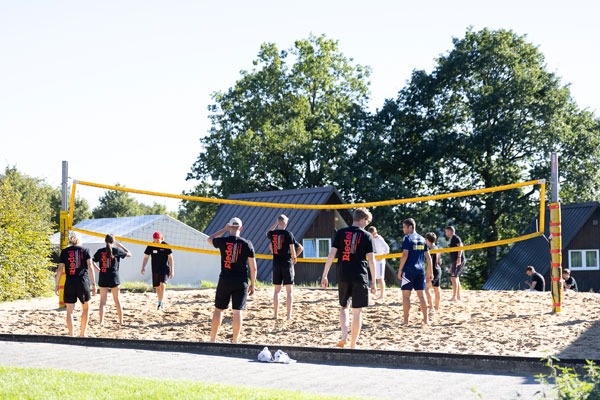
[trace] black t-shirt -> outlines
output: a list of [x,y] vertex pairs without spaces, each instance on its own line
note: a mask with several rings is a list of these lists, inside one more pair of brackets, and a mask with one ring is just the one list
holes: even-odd
[[65,265],[65,273],[67,279],[89,278],[88,271],[88,261],[91,257],[88,249],[80,246],[70,246],[61,251],[59,262]]
[[267,235],[271,244],[273,253],[273,258],[283,261],[289,261],[291,258],[290,245],[296,246],[296,241],[294,237],[293,233],[286,230],[273,230],[268,232]]
[[[449,243],[449,247],[458,247],[462,242],[461,238],[457,235],[453,235]],[[456,263],[456,262],[458,258],[458,252],[450,252],[450,258],[452,263]],[[462,251],[461,258],[461,264],[464,265],[465,261],[465,255],[464,251]]]
[[247,282],[248,278],[248,272],[247,259],[255,257],[255,252],[252,244],[249,240],[236,236],[214,238],[212,242],[214,247],[219,249],[221,254],[221,269],[220,278],[230,282]]
[[534,289],[538,291],[544,291],[545,287],[545,281],[543,277],[540,273],[536,272],[532,274],[531,279],[532,277],[532,282],[536,282],[535,288]]
[[566,285],[571,285],[569,289],[568,290],[578,291],[577,284],[575,280],[571,275],[565,282]]
[[[172,254],[172,250],[168,248],[157,247],[153,246],[147,246],[144,252],[144,254],[151,256],[151,263],[153,271],[163,271],[169,269],[168,259],[168,255]],[[167,244],[165,241],[160,244]]]
[[373,252],[373,239],[370,233],[359,227],[355,226],[350,226],[337,231],[332,244],[332,247],[337,249],[337,272],[338,282],[359,282],[368,283],[368,262],[366,255]]
[[127,253],[122,249],[118,247],[113,247],[112,250],[114,258],[110,259],[107,255],[106,247],[97,250],[93,257],[93,261],[99,264],[100,272],[102,274],[116,274],[119,270],[120,260],[126,257]]

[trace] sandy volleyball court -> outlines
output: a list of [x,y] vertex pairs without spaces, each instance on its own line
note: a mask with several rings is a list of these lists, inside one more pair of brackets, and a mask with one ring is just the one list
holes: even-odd
[[[465,291],[461,302],[449,303],[450,293],[443,290],[440,311],[433,314],[431,326],[422,328],[416,295],[413,294],[410,326],[400,327],[402,309],[399,289],[389,289],[386,301],[372,301],[364,316],[364,326],[359,342],[359,348],[409,351],[526,356],[541,357],[550,354],[563,358],[600,359],[600,295],[592,293],[566,293],[562,314],[551,314],[551,294],[519,291]],[[150,339],[192,341],[208,341],[210,332],[210,323],[213,307],[214,289],[168,290],[165,311],[156,311],[156,296],[152,293],[120,293],[124,311],[124,325],[119,327],[113,302],[109,296],[103,327],[98,324],[98,294],[92,300],[88,336],[127,339]],[[277,320],[272,319],[272,288],[261,287],[249,302],[241,342],[254,344],[334,347],[340,337],[338,318],[337,291],[332,289],[295,288],[294,321]],[[0,333],[23,334],[66,335],[65,312],[57,309],[57,297],[0,303]],[[231,341],[231,311],[227,310],[218,341]],[[284,305],[285,293],[280,296],[280,316],[285,314]],[[76,328],[79,323],[80,304],[76,308]]]

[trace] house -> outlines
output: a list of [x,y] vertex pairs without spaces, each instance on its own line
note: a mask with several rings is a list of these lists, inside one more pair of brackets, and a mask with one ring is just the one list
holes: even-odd
[[[167,215],[145,215],[130,217],[89,219],[82,221],[74,226],[76,228],[97,233],[102,236],[82,234],[83,246],[88,248],[92,256],[100,248],[105,246],[104,236],[109,233],[119,237],[127,238],[152,243],[152,233],[159,230],[164,236],[167,243],[178,246],[211,250],[216,250],[207,244],[207,235]],[[216,254],[207,254],[190,251],[178,250],[173,250],[175,269],[174,278],[168,282],[175,285],[187,285],[198,286],[201,280],[216,282],[220,271],[220,257]],[[151,284],[151,269],[149,260],[145,275],[140,274],[146,244],[128,243],[124,241],[124,245],[131,251],[132,257],[121,261],[119,273],[122,282],[135,281],[144,281]],[[58,247],[60,240],[60,234],[56,233],[51,238],[51,242]]]
[[[589,202],[561,205],[562,259],[562,268],[570,268],[580,291],[600,291],[600,202]],[[515,243],[511,249],[501,260],[484,285],[483,289],[494,290],[506,290],[525,289],[525,268],[529,265],[533,265],[546,279],[546,290],[549,290],[550,274],[550,246],[546,237],[537,237],[532,239]],[[548,208],[546,212],[544,232],[549,232],[550,214]],[[536,232],[536,221],[532,221],[526,233]]]
[[[352,215],[347,209],[331,210],[258,207],[229,204],[223,204],[219,208],[215,216],[206,229],[206,233],[211,234],[223,228],[233,216],[241,219],[243,224],[241,235],[252,242],[256,253],[265,254],[270,254],[269,243],[266,233],[273,225],[280,214],[286,214],[289,218],[288,229],[293,232],[297,241],[303,245],[304,251],[300,258],[320,258],[324,261],[327,257],[331,247],[331,241],[336,231],[352,223]],[[319,205],[344,203],[339,193],[333,186],[315,188],[284,190],[278,191],[238,194],[232,195],[228,199],[261,202],[295,204],[306,204]],[[298,283],[313,283],[321,280],[324,263],[313,263],[298,262],[295,269],[296,275],[294,280]],[[257,259],[257,280],[270,282],[272,278],[272,259]],[[337,282],[335,268],[331,268],[328,277],[332,283]]]

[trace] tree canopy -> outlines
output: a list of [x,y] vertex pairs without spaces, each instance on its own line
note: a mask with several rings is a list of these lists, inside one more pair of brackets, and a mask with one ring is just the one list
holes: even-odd
[[[99,200],[99,205],[93,209],[92,214],[94,218],[111,218],[126,217],[144,215],[151,215],[168,214],[166,206],[156,203],[150,206],[140,202],[131,196],[128,192],[120,190],[108,190]],[[122,187],[118,182],[115,186]]]

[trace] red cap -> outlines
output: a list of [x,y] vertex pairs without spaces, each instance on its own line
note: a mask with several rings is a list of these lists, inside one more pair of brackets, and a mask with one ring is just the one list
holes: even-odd
[[153,233],[153,239],[160,239],[162,238],[162,234],[158,231],[157,231]]

